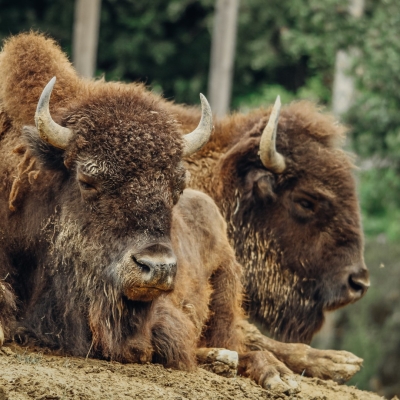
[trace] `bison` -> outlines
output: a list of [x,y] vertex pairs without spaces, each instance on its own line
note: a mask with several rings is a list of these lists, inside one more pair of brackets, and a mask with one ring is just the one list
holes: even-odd
[[[189,190],[178,203],[185,184],[185,170],[182,165],[182,155],[198,150],[209,137],[212,127],[211,111],[204,97],[202,118],[199,127],[182,139],[175,124],[162,107],[162,101],[141,86],[79,80],[64,55],[53,42],[35,34],[27,34],[8,40],[0,59],[1,93],[1,200],[0,327],[3,341],[14,335],[22,341],[32,341],[53,349],[58,348],[75,355],[90,355],[128,362],[158,361],[177,368],[191,368],[195,363],[196,345],[215,345],[240,349],[240,331],[233,329],[240,314],[240,269],[224,234],[225,225],[215,205],[207,196]],[[44,87],[34,114],[38,93],[53,72],[59,77],[59,85],[54,78]],[[32,121],[35,113],[35,126],[22,126]],[[221,286],[221,279],[231,284]]]
[[[211,196],[219,207],[228,225],[228,235],[238,260],[244,268],[245,305],[250,316],[267,328],[274,337],[284,341],[309,343],[324,322],[324,313],[344,306],[361,298],[369,288],[369,275],[363,259],[363,236],[355,184],[352,174],[353,166],[351,157],[342,148],[345,129],[330,116],[320,113],[316,106],[306,101],[294,102],[280,111],[279,97],[273,109],[255,110],[246,115],[238,113],[223,118],[215,123],[215,129],[208,144],[199,152],[186,158],[186,164],[191,176],[190,187],[203,191]],[[169,103],[169,107],[184,130],[192,128],[200,112],[196,108]],[[248,330],[248,340],[257,347],[254,327],[243,327]]]
[[[74,355],[100,357],[127,362],[156,361],[171,367],[189,369],[196,365],[196,357],[203,362],[217,361],[235,366],[234,353],[217,349],[224,348],[239,352],[238,371],[265,386],[284,390],[298,386],[289,369],[271,353],[276,353],[293,370],[307,369],[313,376],[347,379],[358,370],[361,360],[345,352],[326,353],[296,345],[281,344],[265,338],[272,351],[253,351],[247,346],[240,326],[243,322],[241,272],[226,235],[226,224],[212,200],[206,195],[190,190],[183,191],[186,178],[181,158],[203,147],[211,132],[211,114],[206,99],[202,98],[203,111],[199,127],[182,137],[163,100],[140,85],[87,81],[79,78],[66,58],[54,42],[37,34],[23,34],[8,40],[0,57],[0,175],[3,188],[0,199],[0,277],[0,343],[13,337],[24,343],[34,343]],[[59,78],[56,87],[54,78],[42,89],[53,74]],[[35,113],[35,127],[31,125]]]

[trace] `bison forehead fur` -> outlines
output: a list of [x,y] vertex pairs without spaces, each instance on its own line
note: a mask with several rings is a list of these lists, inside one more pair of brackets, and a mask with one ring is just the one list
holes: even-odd
[[[170,209],[177,200],[185,182],[185,171],[180,163],[182,151],[181,137],[177,135],[175,124],[171,121],[154,101],[144,101],[141,97],[141,90],[136,91],[114,84],[103,85],[92,90],[89,96],[64,114],[61,123],[74,131],[74,139],[66,151],[64,162],[72,171],[73,178],[76,182],[76,175],[82,173],[89,178],[90,182],[96,189],[96,195],[89,197],[88,202],[92,217],[99,218],[99,223],[103,224],[103,219],[113,216],[111,223],[118,229],[145,229],[155,234],[168,234],[169,226],[167,221],[170,217]],[[34,154],[40,157],[38,153],[33,145]]]

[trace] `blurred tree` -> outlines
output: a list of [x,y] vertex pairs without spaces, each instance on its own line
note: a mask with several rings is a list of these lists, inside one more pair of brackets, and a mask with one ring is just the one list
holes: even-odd
[[97,52],[100,18],[101,0],[75,0],[75,6],[73,32],[73,60],[76,70],[84,77],[92,78],[96,69]]
[[[332,111],[334,115],[339,117],[345,113],[347,113],[354,101],[355,92],[354,83],[354,78],[351,73],[351,68],[354,62],[355,57],[357,54],[357,48],[350,48],[347,52],[341,49],[337,51],[336,55],[334,79],[332,93]],[[349,0],[349,11],[352,16],[359,19],[362,15],[364,10],[364,0]]]
[[211,56],[209,72],[208,89],[207,95],[208,95],[213,114],[217,116],[223,116],[229,112],[231,100],[231,92],[233,73],[233,67],[235,51],[237,24],[237,19],[239,0],[216,0],[216,3],[213,20],[213,29],[211,49]]

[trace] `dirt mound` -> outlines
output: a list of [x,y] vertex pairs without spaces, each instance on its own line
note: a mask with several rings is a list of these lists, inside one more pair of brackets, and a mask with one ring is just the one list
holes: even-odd
[[293,399],[321,400],[330,399],[372,400],[381,399],[378,395],[358,390],[353,387],[341,386],[333,382],[301,377],[301,392],[294,395],[277,394],[263,389],[246,378],[224,378],[201,369],[191,373],[167,369],[159,365],[149,364],[145,365],[123,364],[98,360],[56,356],[33,352],[17,347],[3,347],[0,351],[0,400],[43,399],[41,400],[60,399],[160,399],[164,400],[205,399]]

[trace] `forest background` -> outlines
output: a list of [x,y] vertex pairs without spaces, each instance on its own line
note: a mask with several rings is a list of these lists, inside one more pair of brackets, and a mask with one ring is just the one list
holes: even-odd
[[[245,112],[250,108],[269,105],[279,93],[284,104],[294,100],[306,98],[317,102],[329,110],[332,104],[332,90],[335,71],[335,59],[339,49],[353,53],[353,63],[348,72],[355,82],[356,94],[351,109],[340,118],[349,128],[348,149],[356,154],[356,171],[366,242],[366,261],[371,273],[372,286],[365,299],[336,313],[328,331],[316,339],[314,345],[348,350],[364,358],[364,369],[349,382],[362,389],[374,390],[387,396],[400,395],[400,266],[400,13],[399,0],[365,0],[362,16],[354,18],[349,11],[348,0],[242,0],[239,7],[231,109]],[[102,0],[96,70],[96,76],[105,76],[105,80],[141,81],[166,97],[181,103],[197,104],[199,92],[207,93],[207,85],[215,0]],[[66,52],[71,56],[75,1],[71,0],[0,0],[0,40],[19,32],[34,29],[47,33],[58,41]]]

